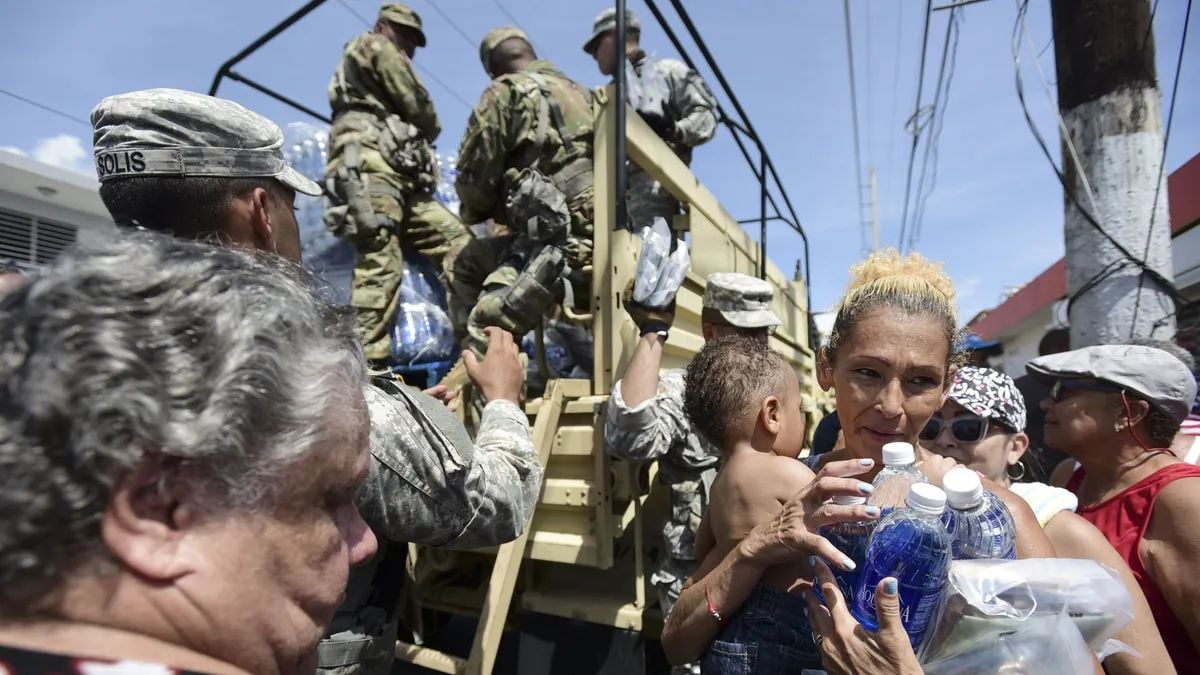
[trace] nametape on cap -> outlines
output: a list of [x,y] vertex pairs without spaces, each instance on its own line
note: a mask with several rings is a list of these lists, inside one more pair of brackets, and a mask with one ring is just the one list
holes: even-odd
[[276,149],[211,148],[207,147],[179,147],[175,148],[133,148],[106,150],[94,154],[98,178],[102,181],[111,178],[144,175],[250,177],[264,177],[280,175],[287,165]]

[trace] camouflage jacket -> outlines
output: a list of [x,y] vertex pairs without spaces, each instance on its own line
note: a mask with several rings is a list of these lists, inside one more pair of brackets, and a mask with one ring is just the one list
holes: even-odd
[[[592,95],[590,91],[566,77],[548,61],[536,60],[525,71],[498,77],[485,91],[470,118],[458,152],[456,188],[461,201],[461,218],[464,223],[473,224],[492,218],[503,221],[505,199],[522,169],[533,168],[554,179],[576,168],[585,169],[586,175],[574,176],[582,189],[564,190],[571,213],[572,236],[591,240],[591,220]],[[562,120],[540,120],[543,103],[543,84],[554,96]],[[541,148],[537,142],[540,134],[542,139]]]
[[358,505],[369,526],[384,540],[458,549],[474,548],[508,542],[520,535],[537,502],[542,473],[525,413],[515,403],[494,400],[485,407],[473,444],[459,421],[441,404],[422,394],[389,382],[365,390],[371,418],[370,444],[373,460],[369,474],[358,494]]
[[440,125],[430,96],[414,71],[410,59],[383,35],[366,33],[349,42],[329,85],[329,96],[334,118],[330,131],[329,157],[326,166],[326,178],[336,175],[340,167],[349,162],[348,146],[356,144],[358,168],[362,173],[371,175],[402,195],[431,191],[437,183],[437,162],[431,145],[440,132]]
[[330,82],[328,94],[334,118],[349,110],[371,112],[381,118],[397,114],[404,122],[414,125],[426,141],[433,142],[440,133],[440,126],[431,97],[415,72],[410,59],[387,38],[379,33],[367,32],[353,39],[345,46],[342,58]]
[[[367,478],[355,498],[361,514],[379,540],[381,550],[371,561],[351,569],[346,596],[317,652],[322,673],[386,673],[390,669],[398,619],[393,595],[376,589],[377,572],[403,578],[404,547],[409,543],[455,549],[475,548],[509,542],[522,533],[537,503],[543,473],[524,412],[511,401],[492,401],[485,406],[474,443],[463,426],[443,404],[416,390],[385,378],[377,378],[364,390],[371,421],[370,440],[372,459]],[[386,580],[398,588],[399,579]]]
[[604,433],[606,451],[612,456],[633,461],[659,460],[659,478],[670,487],[671,517],[663,527],[664,545],[672,558],[695,561],[694,538],[701,517],[708,504],[708,489],[715,475],[720,456],[719,449],[707,441],[690,423],[683,408],[684,372],[681,368],[661,372],[655,397],[635,407],[628,406],[622,398],[620,380],[615,384],[605,412]]
[[708,142],[715,134],[718,122],[716,115],[717,101],[700,75],[678,60],[653,58],[640,51],[631,61],[635,73],[644,86],[665,87],[667,91],[662,94],[663,107],[662,114],[673,125],[673,137],[665,139],[686,163],[690,163],[694,147]]

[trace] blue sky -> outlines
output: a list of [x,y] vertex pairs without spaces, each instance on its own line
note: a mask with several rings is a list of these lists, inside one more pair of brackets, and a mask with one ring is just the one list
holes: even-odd
[[[958,286],[963,319],[998,302],[1004,289],[1027,281],[1063,254],[1061,190],[1025,124],[1014,88],[1011,46],[1015,1],[991,0],[964,7],[956,68],[941,136],[936,187],[928,199],[917,250],[943,262]],[[689,11],[769,148],[812,243],[814,307],[821,311],[836,302],[847,280],[847,268],[862,256],[854,166],[842,3],[831,0],[760,0],[752,2],[689,2]],[[94,103],[107,94],[149,87],[173,87],[206,91],[219,64],[302,3],[298,0],[103,0],[8,2],[0,11],[0,87],[85,119]],[[417,63],[447,85],[425,78],[442,118],[441,152],[454,150],[470,109],[488,82],[478,62],[478,41],[489,28],[509,22],[505,9],[529,32],[541,54],[586,85],[600,85],[604,80],[580,46],[604,3],[569,0],[436,0],[469,40],[435,10],[431,0],[411,0],[426,22],[429,46],[417,54]],[[882,243],[897,243],[910,137],[903,130],[914,104],[924,4],[918,0],[852,0],[852,10],[864,170],[877,168]],[[338,0],[331,0],[240,66],[241,71],[315,108],[326,110],[325,89],[343,44],[364,27]],[[14,147],[59,164],[88,170],[90,128],[0,95],[0,147]],[[696,152],[695,171],[737,218],[758,216],[758,189],[728,133]],[[1048,0],[1033,0],[1029,14],[1030,43],[1024,54],[1026,90],[1036,121],[1058,153],[1053,106],[1044,93],[1030,62],[1037,52],[1053,93],[1054,62]],[[1200,39],[1188,43],[1167,164],[1172,171],[1200,150]],[[1186,4],[1185,0],[1160,0],[1155,25],[1160,84],[1169,98]],[[306,117],[238,83],[226,82],[219,92],[283,124]],[[788,271],[800,254],[800,240],[782,225],[773,225],[770,240],[771,258]],[[925,102],[932,98],[947,14],[937,11],[931,24]],[[643,44],[651,53],[671,57],[672,48],[640,0],[628,0],[645,24]],[[343,0],[361,14],[372,18],[378,5],[374,0]],[[673,18],[667,1],[658,3]]]

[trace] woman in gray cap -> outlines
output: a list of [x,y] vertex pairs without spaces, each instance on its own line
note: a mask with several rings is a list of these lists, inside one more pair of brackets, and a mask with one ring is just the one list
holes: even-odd
[[921,432],[921,444],[930,451],[951,458],[1016,493],[1028,502],[1060,557],[1093,559],[1118,571],[1133,601],[1134,620],[1114,637],[1134,648],[1140,655],[1116,653],[1103,661],[1108,675],[1156,674],[1172,672],[1171,662],[1144,596],[1132,571],[1099,530],[1074,512],[1078,504],[1078,498],[1069,491],[1037,482],[1018,482],[1028,473],[1025,464],[1030,443],[1025,431],[1026,421],[1025,402],[1014,381],[1007,374],[988,368],[965,366],[957,371],[946,401]]
[[1187,417],[1196,393],[1196,383],[1186,365],[1164,350],[1143,346],[1104,345],[1038,358],[1026,365],[1030,374],[1052,385],[1051,394],[1041,405],[1046,414],[1044,427],[1046,443],[1066,452],[1081,464],[1066,486],[1079,497],[1078,513],[1098,527],[1126,562],[1142,588],[1174,664],[1180,672],[1194,672],[1200,660],[1200,577],[1194,570],[1200,555],[1200,532],[1195,525],[1200,516],[1200,468],[1179,460],[1169,449],[1181,422]]

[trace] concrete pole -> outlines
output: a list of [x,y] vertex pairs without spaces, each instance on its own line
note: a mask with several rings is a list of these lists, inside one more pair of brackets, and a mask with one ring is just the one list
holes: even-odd
[[[1161,95],[1157,85],[1149,0],[1051,0],[1059,106],[1068,135],[1063,140],[1063,164],[1068,186],[1080,203],[1114,240],[1168,280],[1172,279],[1170,230],[1164,176],[1160,171],[1163,147]],[[1170,295],[1132,263],[1100,281],[1074,301],[1069,314],[1071,348],[1126,342],[1132,337],[1173,338],[1175,331],[1174,304]],[[1065,233],[1068,292],[1071,297],[1114,263],[1127,258],[1092,225],[1065,194]],[[1079,163],[1072,158],[1068,140],[1073,144]],[[1086,177],[1094,203],[1084,182]]]

